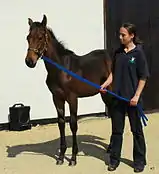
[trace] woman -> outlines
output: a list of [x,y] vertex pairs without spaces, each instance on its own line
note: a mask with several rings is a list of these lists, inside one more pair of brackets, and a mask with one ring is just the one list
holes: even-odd
[[140,119],[138,113],[136,106],[138,103],[142,104],[142,92],[144,88],[147,79],[149,75],[148,68],[144,52],[143,53],[142,47],[138,38],[136,34],[136,28],[134,24],[126,23],[120,27],[120,34],[119,38],[120,38],[121,45],[119,49],[115,51],[115,54],[113,58],[112,67],[112,72],[109,76],[107,80],[101,86],[101,92],[105,91],[104,89],[112,83],[113,92],[120,96],[121,96],[130,100],[130,103],[113,98],[113,105],[111,111],[112,131],[111,142],[110,159],[110,163],[108,166],[108,171],[114,171],[118,166],[120,162],[123,135],[125,120],[125,114],[128,113],[129,120],[133,137],[133,152],[134,168],[134,172],[142,172],[146,164],[146,149],[145,140]]

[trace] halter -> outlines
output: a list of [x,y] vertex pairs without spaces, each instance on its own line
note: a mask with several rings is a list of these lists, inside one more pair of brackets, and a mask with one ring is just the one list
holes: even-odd
[[40,50],[36,48],[29,47],[28,50],[28,51],[32,51],[39,56],[37,57],[40,58],[43,56],[43,55],[46,50],[47,52],[48,39],[48,35],[49,34],[45,33],[45,39],[44,46],[42,50]]

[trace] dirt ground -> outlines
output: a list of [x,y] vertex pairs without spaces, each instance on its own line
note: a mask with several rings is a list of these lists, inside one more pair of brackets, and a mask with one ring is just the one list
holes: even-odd
[[[126,121],[122,151],[122,156],[120,165],[115,172],[107,172],[107,165],[109,161],[109,156],[106,152],[107,144],[108,146],[111,130],[111,124],[110,119],[102,118],[90,117],[92,118],[85,118],[78,121],[79,128],[78,131],[78,137],[79,151],[77,163],[76,167],[69,167],[67,159],[62,166],[57,166],[55,158],[58,151],[59,143],[59,133],[58,129],[57,124],[48,124],[50,125],[32,127],[32,129],[20,132],[0,131],[0,174],[91,174],[89,173],[96,174],[112,173],[121,174],[133,174],[132,161],[132,136],[130,130],[128,119]],[[145,134],[147,147],[147,165],[143,174],[159,174],[159,114],[151,114],[147,115],[149,119],[148,126],[144,127]],[[66,159],[71,157],[71,134],[68,123],[67,123],[66,127],[67,143],[68,148],[66,154]]]

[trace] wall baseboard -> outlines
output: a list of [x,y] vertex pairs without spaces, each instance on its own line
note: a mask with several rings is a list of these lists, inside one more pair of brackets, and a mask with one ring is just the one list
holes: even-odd
[[[42,119],[30,120],[30,122],[32,126],[33,127],[38,125],[42,125],[53,124],[57,123],[57,118],[50,118],[48,119]],[[102,113],[94,113],[83,115],[78,115],[78,120],[83,118],[92,117],[98,117],[96,118],[102,117],[109,118],[109,116],[104,112],[100,112]],[[0,131],[3,130],[9,130],[9,123],[1,123],[0,126]],[[146,111],[143,112],[146,114],[159,113],[159,111],[157,108],[156,110]],[[70,117],[68,116],[66,117],[65,118],[66,122],[68,122]]]
[[[53,124],[57,123],[58,119],[57,121],[57,118],[49,118],[47,119],[42,119],[30,120],[30,122],[32,126],[33,127],[38,125],[42,125]],[[107,114],[106,116],[104,112],[100,112],[102,113],[95,113],[84,115],[78,115],[78,120],[83,118],[92,117],[104,117],[108,118]],[[5,130],[9,130],[9,123],[4,123],[0,124],[0,131]],[[68,122],[70,117],[68,116],[65,117],[66,122]]]

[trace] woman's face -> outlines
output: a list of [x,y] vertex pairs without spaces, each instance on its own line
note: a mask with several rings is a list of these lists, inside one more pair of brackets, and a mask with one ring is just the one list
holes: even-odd
[[131,42],[133,42],[134,34],[129,34],[128,30],[126,28],[122,27],[121,26],[119,33],[119,37],[121,44],[126,45],[127,45]]

